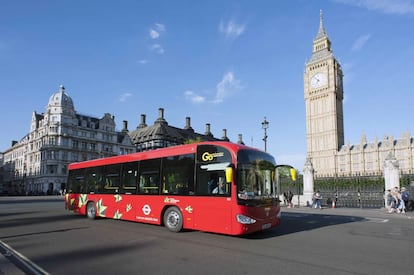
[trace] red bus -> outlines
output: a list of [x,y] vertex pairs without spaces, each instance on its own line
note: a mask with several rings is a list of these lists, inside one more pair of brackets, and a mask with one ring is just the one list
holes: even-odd
[[281,222],[280,202],[276,194],[275,173],[275,160],[270,154],[250,147],[229,142],[201,142],[192,144],[176,146],[149,151],[74,163],[70,164],[65,201],[65,208],[93,219],[100,217],[163,225],[171,231],[176,232],[187,229],[233,235],[240,235],[260,231],[277,226]]

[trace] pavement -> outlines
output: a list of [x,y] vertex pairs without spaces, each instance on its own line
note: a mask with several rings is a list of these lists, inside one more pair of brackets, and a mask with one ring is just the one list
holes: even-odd
[[414,219],[414,211],[408,211],[405,213],[388,213],[385,208],[348,208],[342,207],[338,208],[322,207],[321,209],[317,209],[303,206],[297,207],[289,208],[285,206],[282,206],[282,219],[283,217],[283,212],[302,213],[313,214],[336,215],[340,215],[362,217],[374,217],[387,218],[385,219],[391,218]]
[[[335,208],[323,207],[320,209],[316,209],[304,206],[288,208],[282,204],[282,220],[283,218],[283,213],[301,213],[312,214],[335,215],[340,215],[362,217],[366,218],[369,217],[391,218],[412,219],[414,220],[414,211],[410,211],[405,213],[389,213],[383,208],[380,209],[376,208]],[[23,271],[14,264],[10,259],[12,258],[19,258],[21,255],[6,244],[0,240],[0,275],[9,275],[32,274],[48,274],[42,271],[44,270],[31,269],[29,273]],[[62,199],[62,197],[53,197],[54,200]],[[51,199],[51,197],[44,197],[47,199]]]

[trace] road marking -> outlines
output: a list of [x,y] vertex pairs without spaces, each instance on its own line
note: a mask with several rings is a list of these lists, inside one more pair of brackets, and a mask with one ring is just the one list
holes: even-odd
[[[48,275],[49,273],[44,270],[33,262],[31,261],[23,255],[18,252],[2,241],[0,239],[0,246],[1,250],[0,252],[6,257],[12,257],[16,260],[17,260],[20,266],[16,266],[19,268],[23,271],[27,270],[28,271],[32,274],[37,275]],[[22,265],[24,269],[21,268]]]
[[389,220],[390,219],[374,218],[365,217],[364,220],[364,221],[368,222],[377,223],[387,223]]

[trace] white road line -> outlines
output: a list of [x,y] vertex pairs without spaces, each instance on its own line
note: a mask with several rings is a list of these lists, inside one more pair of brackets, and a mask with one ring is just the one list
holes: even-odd
[[366,217],[365,216],[364,221],[368,222],[377,223],[386,223],[390,220],[389,219],[375,218]]
[[6,253],[2,254],[6,257],[15,257],[16,260],[31,272],[31,274],[42,275],[48,275],[49,273],[44,270],[33,262],[31,261],[23,255],[18,252],[2,241],[0,239],[0,245]]

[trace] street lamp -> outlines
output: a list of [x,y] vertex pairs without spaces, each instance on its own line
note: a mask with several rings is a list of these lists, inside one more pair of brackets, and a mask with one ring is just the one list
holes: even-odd
[[264,129],[264,139],[263,137],[264,145],[264,150],[266,153],[267,149],[267,128],[269,127],[269,123],[266,119],[266,117],[264,117],[264,121],[262,123],[262,129]]

